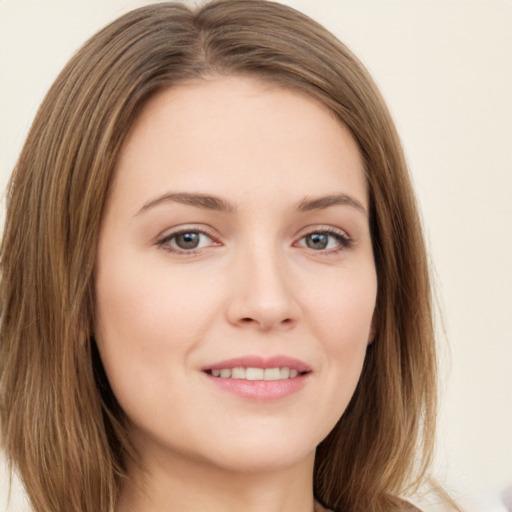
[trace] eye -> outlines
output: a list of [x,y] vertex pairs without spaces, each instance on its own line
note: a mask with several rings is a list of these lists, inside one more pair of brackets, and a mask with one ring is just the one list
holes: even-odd
[[173,252],[194,253],[195,251],[216,244],[209,235],[202,231],[190,229],[172,233],[158,241],[158,245],[164,249]]
[[336,231],[324,230],[309,233],[301,238],[298,244],[299,246],[306,247],[315,251],[335,252],[351,246],[351,239],[346,235]]

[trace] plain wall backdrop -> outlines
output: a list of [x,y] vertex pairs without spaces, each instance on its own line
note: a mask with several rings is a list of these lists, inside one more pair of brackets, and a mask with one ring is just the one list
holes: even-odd
[[[437,292],[444,321],[444,335],[440,321],[441,397],[439,440],[434,473],[468,512],[505,512],[501,494],[512,482],[512,0],[291,0],[283,2],[302,10],[334,32],[366,64],[385,96],[400,133],[419,197],[436,278]],[[129,0],[0,0],[0,187],[3,191],[38,105],[59,71],[77,48],[98,29],[125,12],[151,2]],[[20,486],[14,481],[11,502],[7,507],[8,477],[0,462],[0,510],[18,512],[25,510]],[[427,505],[425,510],[439,510],[433,505]]]

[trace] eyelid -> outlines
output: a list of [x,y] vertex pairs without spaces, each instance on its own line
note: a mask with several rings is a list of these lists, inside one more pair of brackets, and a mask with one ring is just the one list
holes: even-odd
[[[321,225],[314,225],[305,227],[297,236],[297,240],[296,245],[306,237],[316,233],[322,233],[335,237],[339,242],[339,247],[332,249],[316,250],[310,249],[314,252],[327,255],[340,252],[350,248],[354,242],[352,238],[345,230],[331,226]],[[300,247],[304,247],[301,244]]]
[[[155,245],[171,253],[184,256],[197,254],[200,251],[217,246],[222,245],[219,235],[206,225],[182,225],[167,229],[158,238]],[[327,255],[338,253],[351,247],[353,243],[351,236],[343,229],[331,226],[321,225],[310,225],[300,230],[293,245],[306,248],[315,253]],[[202,247],[189,249],[183,249],[173,246],[169,243],[172,239],[184,233],[196,233],[204,235],[210,239],[210,243],[206,247]],[[339,241],[336,248],[314,250],[300,243],[306,236],[318,233],[326,234],[335,238]]]
[[[206,249],[211,246],[216,246],[221,245],[218,235],[214,234],[212,229],[205,226],[200,226],[191,224],[193,225],[181,225],[166,230],[157,238],[156,245],[160,248],[174,254],[187,256],[196,254],[200,251]],[[186,233],[196,233],[207,236],[212,242],[206,247],[202,247],[195,249],[190,249],[188,250],[173,246],[169,243],[173,238]]]

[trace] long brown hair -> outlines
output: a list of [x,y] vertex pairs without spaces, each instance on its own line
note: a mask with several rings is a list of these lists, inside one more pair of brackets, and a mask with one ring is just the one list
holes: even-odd
[[113,510],[130,447],[123,415],[109,387],[92,339],[94,305],[93,275],[99,226],[119,148],[137,113],[155,92],[187,80],[222,75],[249,75],[263,81],[305,92],[330,108],[352,132],[364,160],[371,204],[371,227],[378,281],[376,338],[368,349],[362,375],[353,399],[332,432],[317,449],[314,489],[317,500],[336,511],[402,511],[404,502],[399,498],[422,480],[431,455],[435,418],[435,356],[428,266],[415,200],[398,136],[384,102],[366,70],[342,43],[320,25],[289,7],[258,0],[220,0],[193,11],[181,4],[167,3],[144,7],[128,13],[95,35],[74,56],[51,87],[35,119],[9,185],[5,231],[1,251],[1,299],[0,394],[1,436],[10,463],[20,474],[35,512],[75,511],[90,512]]

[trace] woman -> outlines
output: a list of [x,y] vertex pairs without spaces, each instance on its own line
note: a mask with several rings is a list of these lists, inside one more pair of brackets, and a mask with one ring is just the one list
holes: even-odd
[[431,455],[435,416],[435,357],[427,262],[415,202],[398,137],[383,101],[365,69],[335,37],[304,15],[273,2],[216,1],[194,11],[173,3],[144,7],[121,17],[87,42],[61,73],[42,104],[13,175],[8,194],[7,220],[2,248],[2,291],[1,400],[2,438],[11,464],[19,471],[35,511],[127,511],[180,510],[381,511],[413,509],[402,497],[421,483]]

